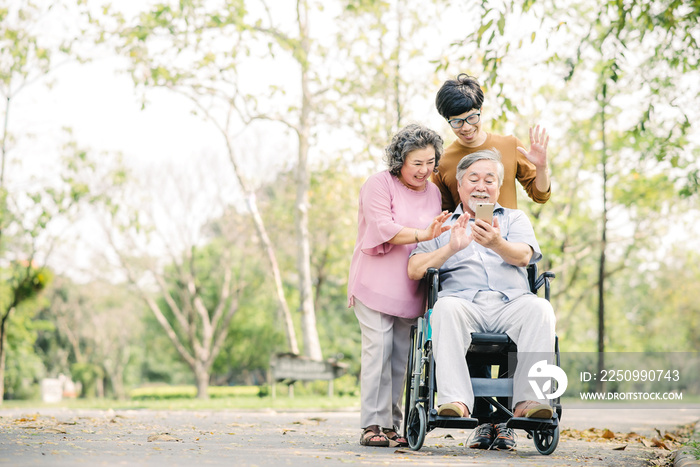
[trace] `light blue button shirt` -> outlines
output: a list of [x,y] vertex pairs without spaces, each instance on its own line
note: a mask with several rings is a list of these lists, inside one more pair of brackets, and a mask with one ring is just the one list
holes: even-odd
[[[469,246],[450,257],[439,270],[440,274],[440,286],[439,297],[449,296],[461,298],[472,301],[479,291],[496,291],[504,294],[504,300],[512,300],[522,295],[530,293],[526,269],[508,264],[495,252],[472,241]],[[494,208],[494,218],[498,218],[501,235],[507,241],[517,243],[525,243],[531,246],[534,252],[529,264],[537,263],[542,257],[531,222],[522,211],[505,208],[497,204]],[[436,238],[419,244],[411,255],[434,251],[448,244],[450,239],[451,229]],[[460,204],[446,224],[451,225],[464,213]]]

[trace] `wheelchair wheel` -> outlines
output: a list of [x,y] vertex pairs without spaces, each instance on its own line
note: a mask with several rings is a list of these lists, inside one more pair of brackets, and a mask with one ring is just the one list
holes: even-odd
[[410,449],[415,451],[420,450],[424,442],[427,430],[427,417],[425,409],[422,405],[418,404],[411,408],[408,417],[408,423],[406,429],[406,436]]
[[405,438],[407,435],[410,407],[415,404],[416,394],[414,393],[413,384],[414,356],[416,332],[416,326],[412,326],[410,334],[411,347],[409,349],[409,353],[407,365],[407,372],[405,390],[404,397],[405,395],[404,410],[404,422],[403,424],[404,430],[403,434]]
[[550,429],[534,431],[532,434],[535,446],[539,453],[544,455],[548,455],[554,452],[559,442],[559,426]]

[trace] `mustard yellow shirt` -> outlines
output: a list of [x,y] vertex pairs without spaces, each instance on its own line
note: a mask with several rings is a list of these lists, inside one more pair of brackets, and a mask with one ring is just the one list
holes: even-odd
[[505,136],[487,133],[487,137],[483,145],[473,148],[467,148],[456,140],[446,148],[439,162],[438,173],[432,174],[431,180],[440,190],[442,198],[442,209],[454,212],[456,208],[461,202],[458,191],[458,183],[456,179],[456,167],[460,160],[465,156],[480,150],[496,148],[501,154],[505,175],[498,202],[502,206],[517,210],[517,196],[515,182],[516,178],[523,187],[528,195],[534,202],[542,204],[549,200],[551,193],[551,187],[545,193],[538,190],[535,183],[536,169],[534,165],[516,149],[518,146],[526,148],[515,136]]

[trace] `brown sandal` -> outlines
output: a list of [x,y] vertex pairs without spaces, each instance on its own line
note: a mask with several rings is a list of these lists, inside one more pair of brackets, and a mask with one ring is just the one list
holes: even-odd
[[389,441],[391,447],[407,447],[408,443],[407,439],[403,437],[398,435],[397,427],[391,428],[383,428],[382,431]]
[[372,425],[365,428],[362,432],[360,439],[360,445],[366,446],[383,447],[389,447],[390,442],[386,435],[380,431],[378,425]]

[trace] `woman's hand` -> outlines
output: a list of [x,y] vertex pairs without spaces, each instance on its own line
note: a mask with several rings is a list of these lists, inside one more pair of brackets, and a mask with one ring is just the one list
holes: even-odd
[[417,236],[420,241],[425,241],[433,239],[437,237],[444,232],[450,230],[450,226],[445,226],[444,223],[451,217],[451,213],[447,211],[443,211],[442,213],[435,217],[429,226],[425,229],[419,230]]

